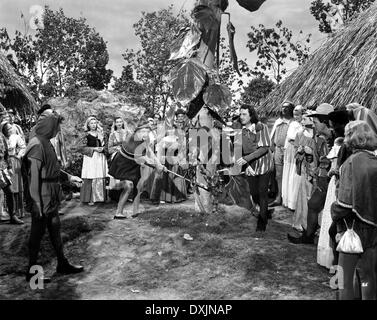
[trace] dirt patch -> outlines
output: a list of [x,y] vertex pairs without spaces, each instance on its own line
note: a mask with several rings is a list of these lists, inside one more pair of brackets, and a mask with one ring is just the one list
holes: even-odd
[[[195,212],[193,201],[190,200],[182,204],[153,206],[144,202],[146,210],[135,219],[119,220],[111,220],[116,204],[107,204],[92,208],[79,205],[71,207],[62,222],[62,227],[67,255],[76,262],[81,262],[87,271],[77,276],[58,276],[53,273],[56,265],[52,250],[48,241],[44,240],[41,261],[47,272],[54,275],[52,284],[40,291],[32,291],[24,281],[22,273],[26,264],[28,225],[19,228],[6,226],[13,240],[1,247],[0,286],[0,298],[11,299],[55,299],[59,298],[74,299],[288,299],[332,299],[336,296],[328,287],[329,274],[316,264],[316,246],[295,246],[286,241],[286,233],[291,230],[289,225],[280,221],[277,213],[269,224],[265,236],[259,239],[255,233],[256,219],[246,211],[236,207],[225,207],[216,215],[203,215]],[[192,240],[185,240],[184,234],[190,235]],[[0,232],[4,232],[5,226],[0,225]]]

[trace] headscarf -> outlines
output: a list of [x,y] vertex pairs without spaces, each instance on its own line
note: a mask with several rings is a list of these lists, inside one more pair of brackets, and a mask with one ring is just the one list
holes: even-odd
[[361,120],[367,122],[373,131],[377,134],[377,115],[371,110],[359,104],[355,103],[352,103],[346,106],[346,110],[352,111],[355,120]]

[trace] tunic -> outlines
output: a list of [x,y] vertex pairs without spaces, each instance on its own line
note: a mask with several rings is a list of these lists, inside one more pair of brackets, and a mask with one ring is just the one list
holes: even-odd
[[[41,161],[42,165],[41,170],[41,178],[42,182],[41,189],[41,196],[43,213],[47,214],[57,213],[60,203],[63,198],[61,187],[59,181],[60,171],[60,167],[54,148],[49,140],[39,136],[35,136],[30,141],[25,153],[25,160],[30,166],[30,162],[26,160],[35,159]],[[30,186],[30,174],[28,174],[29,184]]]

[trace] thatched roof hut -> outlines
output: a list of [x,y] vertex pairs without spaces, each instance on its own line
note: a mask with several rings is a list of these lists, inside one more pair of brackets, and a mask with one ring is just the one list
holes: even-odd
[[0,83],[4,83],[7,88],[5,93],[5,97],[0,97],[0,103],[8,109],[12,108],[18,111],[21,115],[25,115],[33,113],[37,108],[37,104],[35,100],[14,69],[14,68],[9,62],[7,58],[0,52]]
[[345,105],[353,102],[357,102],[375,111],[377,106],[377,3],[343,28],[334,34],[318,49],[314,52],[305,65],[301,66],[274,90],[261,105],[259,110],[263,114],[270,116],[276,114],[282,102],[287,99],[297,104],[301,104],[312,108],[323,102],[331,103],[335,106]]

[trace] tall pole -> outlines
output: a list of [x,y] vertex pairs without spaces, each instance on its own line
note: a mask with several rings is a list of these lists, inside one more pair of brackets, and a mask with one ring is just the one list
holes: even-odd
[[[197,58],[201,60],[209,69],[214,69],[218,68],[215,57],[218,50],[221,21],[221,17],[223,12],[222,7],[224,11],[227,6],[227,0],[199,0],[196,5],[205,5],[212,9],[215,19],[213,19],[213,25],[202,32],[202,38],[199,46]],[[213,212],[214,205],[213,201],[213,197],[209,191],[201,189],[198,196],[196,198],[195,209],[202,212],[204,207],[205,213],[209,214]],[[209,128],[209,136],[213,132],[214,126],[214,120],[206,108],[201,108],[195,119],[197,122],[199,128],[204,127]],[[210,159],[206,159],[206,155],[203,155],[205,160],[208,160],[206,164],[206,168],[210,175],[214,176],[216,169],[216,164],[210,162]],[[207,186],[207,183],[204,176],[199,167],[196,168],[196,178],[198,183]],[[216,60],[220,60],[218,56]],[[201,146],[198,147],[202,150]],[[212,139],[212,144],[214,140]]]

